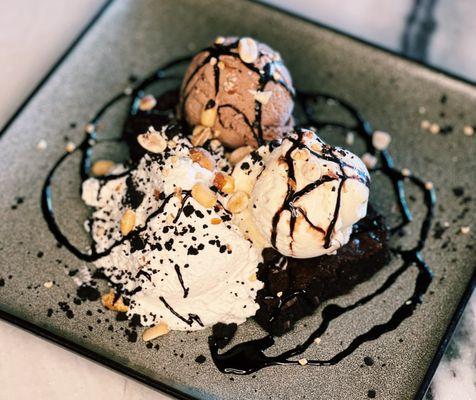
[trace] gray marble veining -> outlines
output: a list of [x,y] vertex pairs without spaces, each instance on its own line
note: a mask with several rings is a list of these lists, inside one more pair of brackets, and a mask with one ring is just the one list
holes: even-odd
[[333,0],[263,0],[263,1],[325,24],[405,55],[476,82],[476,51],[474,51],[474,26],[476,18],[476,6],[474,0],[403,0],[399,1],[359,0],[342,0],[337,3]]

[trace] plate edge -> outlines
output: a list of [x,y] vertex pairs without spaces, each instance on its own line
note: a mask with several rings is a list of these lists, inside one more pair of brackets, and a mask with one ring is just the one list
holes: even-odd
[[415,400],[422,400],[424,396],[429,388],[435,373],[446,350],[467,305],[476,286],[476,270],[475,270],[463,294],[439,343],[437,349],[425,374],[418,390],[415,396]]
[[[67,339],[53,333],[48,330],[0,309],[0,319],[17,326],[40,337],[132,378],[155,389],[182,400],[198,400],[200,399],[187,394],[138,372],[131,368],[125,366]],[[476,87],[476,82],[435,66],[426,64],[420,61],[366,40],[323,23],[315,21],[303,16],[258,0],[245,0],[246,2],[266,8],[329,31],[375,49],[404,61],[413,63],[422,68],[438,73],[455,80]],[[415,400],[421,400],[427,391],[438,366],[468,302],[476,286],[476,270],[472,276],[455,310],[440,342],[419,388],[415,396]],[[71,44],[29,94],[7,121],[0,130],[0,138],[4,135],[28,104],[73,51],[80,42],[115,0],[107,0]]]

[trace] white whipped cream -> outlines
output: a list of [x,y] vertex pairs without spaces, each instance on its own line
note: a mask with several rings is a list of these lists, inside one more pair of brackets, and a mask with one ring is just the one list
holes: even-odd
[[[194,184],[200,182],[210,185],[214,173],[193,162],[188,156],[191,145],[187,139],[168,141],[168,147],[163,153],[156,155],[145,155],[136,168],[123,176],[106,182],[93,178],[86,181],[83,186],[83,200],[95,209],[92,218],[91,230],[93,239],[99,252],[114,246],[111,253],[99,259],[96,263],[113,282],[123,288],[124,295],[130,299],[128,315],[139,314],[143,325],[150,326],[164,321],[172,330],[195,330],[218,323],[241,323],[255,314],[258,307],[255,301],[257,291],[262,287],[263,283],[256,279],[257,267],[262,260],[260,251],[251,244],[231,221],[230,215],[222,208],[206,209],[186,193]],[[135,234],[121,242],[120,221],[127,208],[134,209],[136,216]],[[113,174],[125,171],[123,166],[114,169]],[[223,159],[220,148],[214,156],[218,159]],[[213,224],[212,219],[222,219],[220,224]],[[182,195],[176,194],[177,188],[182,189]]]

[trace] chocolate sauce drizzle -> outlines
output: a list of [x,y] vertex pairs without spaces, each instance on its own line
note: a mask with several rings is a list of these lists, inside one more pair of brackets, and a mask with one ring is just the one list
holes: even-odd
[[[402,265],[390,275],[378,289],[345,308],[337,304],[330,304],[323,308],[321,315],[322,319],[320,324],[306,340],[298,345],[275,356],[269,356],[264,353],[276,342],[271,334],[262,338],[237,344],[227,351],[221,352],[222,344],[213,336],[209,336],[209,347],[216,366],[224,373],[249,374],[266,367],[280,365],[299,365],[299,361],[294,358],[301,355],[326,332],[332,321],[346,313],[368,303],[391,287],[401,275],[411,267],[416,267],[418,272],[413,293],[393,314],[385,323],[375,325],[366,332],[358,336],[343,350],[328,359],[307,360],[307,365],[320,366],[328,366],[336,364],[348,356],[363,343],[374,340],[395,329],[406,319],[413,315],[416,308],[421,302],[433,278],[433,274],[423,258],[422,252],[430,230],[436,200],[435,193],[431,185],[427,185],[422,179],[414,175],[405,176],[401,171],[395,168],[393,159],[386,149],[379,153],[381,165],[378,169],[392,182],[401,215],[401,223],[391,231],[400,229],[412,221],[412,214],[406,201],[404,184],[406,180],[413,184],[423,192],[426,211],[416,246],[408,250],[394,249],[395,253],[401,257]],[[314,93],[298,93],[298,100],[306,116],[301,126],[323,128],[331,126],[341,128],[346,132],[353,131],[365,140],[368,153],[377,154],[377,150],[372,145],[373,130],[356,109],[346,102],[329,95]],[[311,103],[320,100],[331,101],[347,110],[355,120],[356,126],[346,126],[340,123],[328,121],[324,122],[314,118]],[[337,218],[338,208],[337,206],[333,221]],[[326,233],[332,232],[333,224]],[[288,172],[293,170],[290,162]]]
[[[294,131],[297,135],[297,138],[289,136],[287,140],[291,141],[292,145],[286,152],[282,159],[286,164],[287,168],[287,192],[283,204],[273,217],[272,224],[271,242],[272,246],[276,248],[277,228],[283,211],[290,211],[290,235],[292,240],[294,234],[294,230],[298,214],[301,214],[312,228],[322,233],[325,232],[324,248],[328,249],[331,245],[331,240],[334,228],[339,216],[342,188],[346,180],[351,179],[357,180],[368,186],[370,185],[370,180],[365,172],[352,168],[353,172],[357,174],[356,176],[350,176],[344,172],[344,166],[350,166],[334,153],[343,151],[321,142],[322,147],[321,154],[309,149],[302,141],[305,130],[298,128]],[[337,192],[336,205],[334,210],[333,217],[326,229],[317,226],[310,221],[304,210],[294,205],[302,197],[315,189],[325,183],[340,179]],[[341,172],[334,176],[324,175],[319,179],[307,185],[299,191],[295,191],[296,181],[293,156],[293,152],[300,149],[305,149],[318,158],[337,164]],[[291,241],[290,246],[292,251],[293,240]]]
[[190,313],[188,314],[188,318],[186,318],[181,315],[172,308],[167,302],[163,296],[160,296],[159,299],[171,313],[175,315],[178,318],[190,326],[195,322],[199,324],[199,325],[203,327],[204,326],[198,315]]
[[189,292],[189,288],[185,287],[184,281],[181,273],[180,266],[177,264],[175,264],[174,268],[176,272],[178,279],[184,292],[183,297],[185,298],[187,297]]
[[[274,356],[267,356],[264,352],[276,342],[270,335],[257,340],[243,342],[225,351],[223,340],[214,336],[209,336],[209,345],[213,361],[219,370],[225,373],[248,374],[269,366],[299,364],[294,358],[302,354],[327,331],[332,321],[346,313],[368,303],[391,287],[400,276],[411,267],[416,267],[418,272],[413,292],[385,323],[376,325],[357,337],[343,350],[328,359],[308,360],[308,365],[323,366],[336,364],[349,355],[363,343],[374,340],[396,328],[415,311],[432,280],[432,274],[422,255],[431,225],[435,204],[435,191],[418,176],[405,174],[395,167],[393,159],[387,149],[379,152],[371,145],[373,129],[354,107],[345,101],[326,94],[298,92],[296,99],[306,116],[301,123],[302,127],[314,127],[318,129],[333,127],[355,132],[365,141],[368,152],[379,157],[381,165],[373,171],[380,170],[392,183],[402,220],[391,232],[397,231],[412,221],[412,214],[406,201],[405,183],[413,184],[423,192],[426,211],[417,243],[414,248],[407,250],[395,249],[394,251],[402,260],[401,266],[392,273],[378,289],[350,305],[344,307],[337,304],[329,304],[321,311],[322,321],[305,341],[292,348]],[[165,198],[161,206],[147,218],[145,224],[101,252],[97,252],[93,246],[91,253],[84,253],[67,238],[56,221],[52,198],[52,182],[55,174],[68,157],[77,152],[81,152],[80,176],[82,182],[89,177],[93,148],[98,143],[96,127],[104,113],[125,97],[131,97],[131,116],[138,112],[138,102],[150,84],[168,80],[180,81],[181,77],[168,73],[175,67],[190,61],[192,57],[184,57],[173,61],[160,68],[132,89],[128,88],[108,101],[87,124],[84,139],[73,152],[63,154],[48,173],[43,186],[41,198],[42,211],[49,228],[57,240],[80,259],[91,262],[107,255],[116,247],[146,229],[149,221],[162,212],[172,195]],[[349,112],[356,125],[347,126],[339,122],[321,121],[314,116],[312,105],[318,101],[331,101]],[[215,45],[206,49],[210,53],[189,77],[183,87],[187,86],[195,74],[214,57],[218,59],[223,55],[238,57],[236,51],[237,42],[227,45]],[[326,181],[330,181],[333,177],[324,177],[311,186],[295,193],[291,184],[282,211],[287,208],[295,219],[299,212],[311,223],[303,211],[292,205],[293,201]],[[273,63],[267,64],[262,71],[245,62],[246,67],[259,74],[261,89],[271,80],[283,86],[294,96],[293,91],[281,80],[275,80],[272,73]],[[258,143],[264,142],[261,124],[261,104],[256,103],[255,122],[245,119]],[[163,304],[178,318],[191,326],[194,322],[204,326],[197,315],[191,313],[186,317],[179,314],[161,297]],[[334,162],[340,162],[330,148],[320,156]],[[215,64],[215,95],[219,89],[219,69]],[[330,236],[334,227],[332,223],[326,230],[326,245],[330,246]],[[118,175],[107,176],[100,179],[108,181],[127,175],[130,170]],[[291,181],[293,177],[292,161],[286,160]],[[299,138],[293,140],[293,148],[303,146]],[[188,293],[180,278],[180,267],[176,273],[183,287],[185,298]],[[343,165],[339,163],[342,176],[341,184],[347,178],[343,172]],[[338,200],[333,221],[337,218],[339,210]],[[233,105],[218,105],[218,116],[220,108],[233,107]],[[363,174],[357,178],[368,184]],[[313,228],[324,232],[324,228],[313,226]],[[279,216],[273,222],[274,227],[279,221]],[[183,103],[190,93],[184,94]],[[158,111],[170,112],[170,109]],[[245,114],[236,109],[237,113]]]

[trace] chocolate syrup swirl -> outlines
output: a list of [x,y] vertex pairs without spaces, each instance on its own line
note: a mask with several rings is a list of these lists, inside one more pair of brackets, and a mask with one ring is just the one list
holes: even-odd
[[[345,308],[337,304],[329,304],[321,311],[322,321],[304,342],[275,356],[266,356],[265,351],[275,344],[274,336],[268,335],[262,338],[237,344],[227,351],[221,352],[220,342],[213,336],[209,336],[209,347],[216,366],[224,373],[249,374],[269,366],[299,364],[295,357],[302,355],[312,344],[326,332],[332,321],[350,311],[365,305],[391,287],[401,275],[411,267],[415,267],[418,272],[413,292],[385,323],[375,325],[366,332],[357,336],[346,348],[328,359],[307,360],[307,365],[320,366],[334,365],[348,356],[363,343],[374,340],[395,329],[406,319],[412,316],[427,290],[433,278],[432,272],[425,261],[422,252],[430,230],[436,200],[435,193],[431,185],[427,185],[421,178],[413,175],[407,176],[394,167],[394,160],[386,149],[379,153],[381,165],[378,169],[392,182],[401,215],[401,223],[393,231],[400,229],[412,221],[412,214],[406,201],[404,183],[406,181],[414,185],[423,192],[426,211],[416,246],[408,250],[395,249],[394,251],[402,260],[401,266],[388,277],[378,289]],[[314,93],[298,93],[298,100],[305,114],[305,120],[301,121],[302,126],[324,128],[330,126],[342,128],[347,132],[354,131],[365,141],[368,153],[377,154],[377,150],[372,146],[372,128],[356,109],[346,102],[329,95]],[[314,117],[310,104],[319,100],[331,100],[349,112],[355,121],[355,126],[346,126],[338,122],[320,121]],[[333,221],[337,218],[338,208],[337,206]],[[299,294],[292,293],[286,296],[295,296]]]
[[[260,339],[240,343],[223,352],[226,343],[216,335],[209,336],[209,345],[213,361],[219,370],[225,373],[248,374],[269,366],[299,364],[295,357],[304,353],[314,341],[325,333],[332,322],[347,312],[363,306],[390,288],[401,275],[410,268],[416,268],[418,273],[412,295],[404,301],[386,322],[374,326],[364,333],[355,337],[347,347],[328,359],[307,360],[308,365],[323,366],[334,365],[349,355],[363,343],[374,340],[395,329],[415,312],[432,280],[432,274],[422,254],[430,230],[435,204],[435,193],[432,187],[415,175],[404,174],[396,168],[393,159],[387,149],[379,152],[371,145],[373,129],[354,107],[345,101],[326,94],[299,92],[296,98],[306,117],[300,122],[302,127],[314,127],[318,129],[333,127],[355,132],[365,141],[368,152],[379,157],[381,165],[373,171],[379,170],[391,181],[400,211],[401,221],[392,231],[397,231],[412,221],[412,214],[406,201],[405,184],[412,184],[423,192],[426,209],[418,240],[414,247],[408,250],[394,249],[402,262],[401,266],[393,272],[379,288],[350,305],[344,307],[337,304],[329,304],[321,310],[322,321],[305,341],[275,356],[267,356],[264,352],[276,342],[270,334]],[[173,61],[160,68],[132,89],[127,89],[107,102],[87,124],[84,139],[73,152],[63,154],[53,166],[47,175],[42,189],[41,202],[44,218],[57,241],[82,260],[92,262],[111,253],[113,249],[146,229],[150,220],[162,212],[172,195],[165,197],[161,206],[146,219],[145,224],[99,253],[92,247],[91,253],[85,253],[72,243],[62,231],[56,219],[52,199],[52,183],[56,172],[73,153],[81,152],[80,176],[83,183],[89,176],[94,145],[98,143],[96,127],[104,113],[125,97],[131,97],[131,115],[137,115],[139,101],[149,85],[162,81],[180,81],[181,77],[170,73],[172,69],[190,61],[192,57],[184,57]],[[332,101],[353,116],[354,124],[348,126],[336,121],[322,121],[313,114],[312,105],[318,101]],[[294,176],[292,162],[287,160],[290,180],[287,196],[281,211],[288,209],[294,219],[299,212],[310,223],[304,211],[292,205],[293,201],[333,177],[326,177],[295,193],[292,183]],[[215,45],[206,49],[209,53],[184,84],[184,90],[193,77],[213,57],[218,59],[224,55],[239,57],[235,51],[237,42],[227,45]],[[281,80],[276,80],[272,73],[272,63],[266,65],[261,71],[250,64],[244,63],[245,67],[260,75],[260,87],[264,88],[267,82],[273,81],[283,86],[294,96],[293,91]],[[256,104],[255,121],[249,121],[239,109],[234,110],[243,116],[259,144],[264,143],[261,122],[261,104]],[[189,325],[195,323],[204,326],[197,315],[191,313],[185,317],[179,314],[161,297],[163,304],[177,317]],[[341,163],[330,147],[318,156],[334,162]],[[315,229],[326,233],[326,245],[330,246],[330,237],[334,226],[332,222],[327,229],[311,225]],[[161,110],[160,105],[153,112],[165,116],[175,109],[175,105]],[[104,182],[128,175],[130,170],[118,175],[112,175],[101,178]],[[219,67],[214,69],[215,79],[215,95],[219,90]],[[177,276],[187,297],[187,290],[181,279],[180,268],[176,268]],[[345,176],[343,169],[344,165],[340,164],[341,175],[340,193]],[[304,146],[298,138],[293,141],[293,147]],[[337,200],[333,221],[338,217],[339,205]],[[365,175],[359,174],[358,179],[368,185]],[[218,115],[220,119],[220,109],[233,105],[218,105]],[[191,93],[184,91],[183,104]],[[282,297],[297,296],[300,293],[289,293]],[[279,221],[279,215],[273,223],[274,227]],[[182,203],[181,214],[186,197]],[[131,170],[137,166],[133,164]]]

